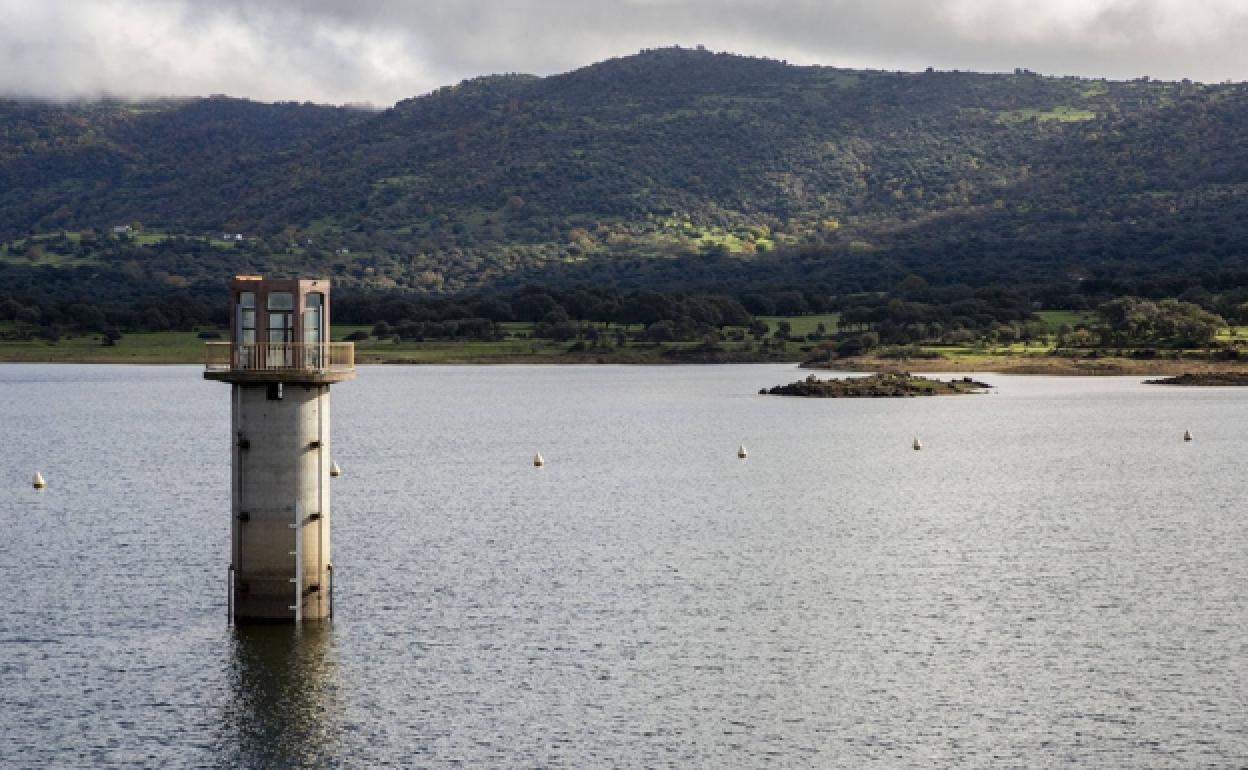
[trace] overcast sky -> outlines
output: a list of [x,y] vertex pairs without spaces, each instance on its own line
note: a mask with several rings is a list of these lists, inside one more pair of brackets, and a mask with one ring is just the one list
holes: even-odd
[[288,100],[386,105],[476,75],[506,72],[553,74],[646,48],[677,44],[835,66],[912,70],[925,68],[1004,71],[1023,66],[1042,73],[1219,81],[1248,79],[1248,0],[1231,0],[85,0],[83,0],[0,0],[0,94],[57,98],[226,94],[268,101]]

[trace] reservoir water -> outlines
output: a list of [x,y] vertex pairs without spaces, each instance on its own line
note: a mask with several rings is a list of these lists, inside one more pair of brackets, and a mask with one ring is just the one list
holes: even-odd
[[[1138,378],[980,377],[998,386],[991,395],[901,400],[808,400],[758,396],[757,390],[803,377],[795,367],[372,367],[334,390],[333,455],[345,474],[334,482],[335,619],[330,626],[231,628],[226,623],[229,508],[228,387],[203,381],[197,368],[0,364],[0,767],[31,767],[1244,767],[1248,757],[1248,388],[1174,389],[1143,385]],[[37,469],[49,488],[30,488]]]

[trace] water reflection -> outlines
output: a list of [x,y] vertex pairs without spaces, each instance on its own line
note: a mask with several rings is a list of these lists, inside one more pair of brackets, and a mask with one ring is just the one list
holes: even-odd
[[327,623],[309,623],[301,626],[271,625],[238,626],[234,631],[232,669],[230,679],[233,697],[228,707],[233,729],[231,754],[235,754],[230,765],[254,768],[288,768],[333,766],[341,756],[337,742],[336,716],[342,712],[336,698],[340,688],[331,626]]

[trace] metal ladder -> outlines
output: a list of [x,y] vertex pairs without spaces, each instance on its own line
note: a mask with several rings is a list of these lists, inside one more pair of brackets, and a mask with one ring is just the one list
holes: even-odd
[[289,525],[294,533],[294,550],[288,553],[294,557],[295,575],[289,581],[294,584],[294,603],[290,608],[294,613],[294,619],[296,623],[301,623],[302,619],[303,590],[302,539],[302,513],[300,504],[297,500],[294,505],[294,521]]

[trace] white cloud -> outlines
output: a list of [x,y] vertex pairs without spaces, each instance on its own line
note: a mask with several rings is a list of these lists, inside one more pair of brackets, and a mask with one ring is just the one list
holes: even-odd
[[646,47],[679,44],[832,65],[914,70],[924,66],[1001,71],[1022,65],[1042,72],[1126,78],[1141,75],[1208,80],[1243,79],[1248,71],[1248,52],[1239,44],[1248,32],[1248,9],[1235,0],[787,0],[381,0],[0,0],[0,93],[66,98],[108,93],[127,96],[229,94],[267,100],[364,101],[385,104],[478,74],[520,71],[547,75]]

